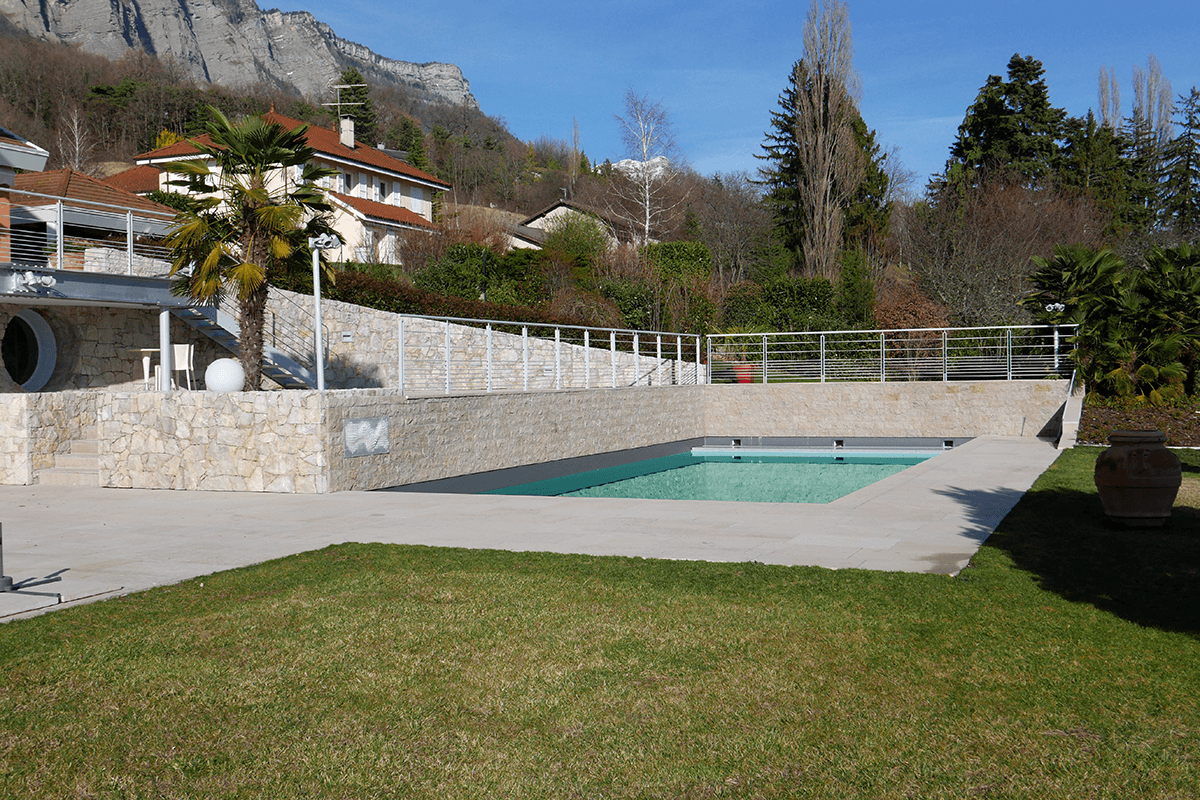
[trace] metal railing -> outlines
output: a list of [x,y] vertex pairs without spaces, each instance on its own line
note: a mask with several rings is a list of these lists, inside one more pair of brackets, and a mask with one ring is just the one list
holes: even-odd
[[0,196],[0,203],[7,207],[7,219],[0,226],[0,262],[23,267],[77,270],[148,277],[166,277],[170,270],[170,251],[162,243],[162,238],[173,222],[173,216],[144,209],[133,209],[84,200],[67,199],[6,188],[7,200]]
[[834,381],[953,381],[1039,379],[1053,376],[1069,377],[1075,368],[1071,356],[1077,325],[802,332],[754,334],[716,334],[707,336],[707,357],[710,383],[825,382]]
[[403,315],[398,322],[398,358],[399,386],[409,396],[485,392],[535,391],[643,386],[692,385],[705,382],[700,335],[456,318]]

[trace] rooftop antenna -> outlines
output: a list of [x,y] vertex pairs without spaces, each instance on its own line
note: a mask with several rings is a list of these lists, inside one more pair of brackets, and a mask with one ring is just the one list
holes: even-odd
[[363,102],[356,102],[342,101],[340,95],[341,89],[362,88],[368,88],[368,84],[334,84],[329,87],[336,90],[336,98],[334,102],[330,103],[322,103],[323,106],[330,107],[336,107],[336,113],[339,118],[342,116],[342,106],[363,105]]

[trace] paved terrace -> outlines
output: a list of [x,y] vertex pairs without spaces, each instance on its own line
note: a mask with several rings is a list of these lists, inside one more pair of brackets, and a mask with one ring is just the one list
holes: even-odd
[[61,575],[62,581],[0,595],[0,620],[30,615],[76,603],[102,599],[345,542],[369,542],[730,562],[754,561],[777,564],[952,574],[962,569],[1015,503],[1058,454],[1052,443],[1030,438],[982,437],[829,504],[785,504],[363,492],[304,495],[0,485],[0,522],[3,526],[4,570],[16,582]]

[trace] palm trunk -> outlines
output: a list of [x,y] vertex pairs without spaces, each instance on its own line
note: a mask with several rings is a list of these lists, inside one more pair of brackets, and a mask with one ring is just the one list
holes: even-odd
[[265,282],[240,301],[239,325],[241,330],[241,361],[246,377],[245,390],[250,391],[257,391],[261,389],[262,360],[264,339],[264,324],[266,304],[268,293],[268,286]]

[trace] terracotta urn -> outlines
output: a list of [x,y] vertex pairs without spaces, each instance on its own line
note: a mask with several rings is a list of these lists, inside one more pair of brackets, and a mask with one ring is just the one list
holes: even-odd
[[737,383],[754,383],[754,365],[747,363],[734,363],[733,368]]
[[1118,430],[1109,435],[1110,447],[1102,453],[1096,461],[1094,478],[1106,515],[1133,527],[1160,527],[1169,517],[1182,480],[1181,462],[1165,447],[1166,435],[1160,431]]

